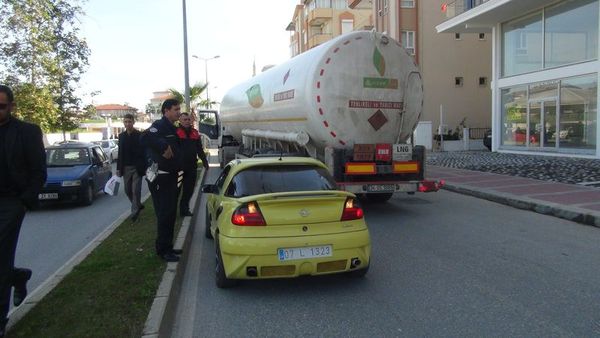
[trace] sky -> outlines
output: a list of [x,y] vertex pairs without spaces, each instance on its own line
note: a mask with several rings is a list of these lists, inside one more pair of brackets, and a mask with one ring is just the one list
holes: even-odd
[[[144,111],[154,92],[174,88],[184,92],[183,14],[182,0],[88,0],[83,6],[85,14],[81,21],[81,36],[86,39],[91,51],[90,67],[80,83],[84,104],[126,104]],[[220,57],[207,62],[208,70],[209,94],[212,100],[219,101],[228,89],[252,76],[252,61],[256,59],[256,69],[259,73],[263,66],[283,63],[290,58],[290,32],[284,30],[292,19],[295,7],[301,0],[266,0],[254,1],[232,0],[186,0],[190,86],[198,82],[205,83],[205,62],[191,56],[196,55],[202,58]],[[88,94],[96,91],[101,93],[94,96]]]

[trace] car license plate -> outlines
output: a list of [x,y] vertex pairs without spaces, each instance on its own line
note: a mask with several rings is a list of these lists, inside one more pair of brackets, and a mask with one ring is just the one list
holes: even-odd
[[409,144],[394,144],[393,147],[393,156],[392,154],[393,161],[408,161],[412,160],[412,146]]
[[58,199],[58,193],[40,193],[38,196],[39,199],[42,200]]
[[321,245],[323,246],[318,246],[295,248],[282,248],[278,249],[278,256],[280,261],[284,261],[304,259],[311,258],[323,257],[327,257],[332,256],[333,251],[332,249],[332,245]]
[[395,190],[395,184],[372,184],[367,186],[367,192],[394,192]]

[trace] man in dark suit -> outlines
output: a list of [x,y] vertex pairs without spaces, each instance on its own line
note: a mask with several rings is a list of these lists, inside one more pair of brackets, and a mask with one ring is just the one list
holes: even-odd
[[36,207],[38,203],[38,194],[45,182],[47,176],[46,167],[46,156],[40,128],[36,125],[24,122],[14,118],[11,114],[15,107],[13,91],[5,85],[0,85],[0,337],[4,337],[11,290],[14,286],[13,303],[17,306],[21,304],[27,293],[26,284],[31,276],[31,270],[15,268],[14,264],[15,254],[19,233],[26,209],[31,209]]
[[126,114],[122,120],[126,130],[119,135],[119,142],[117,168],[116,175],[119,177],[124,176],[124,186],[125,192],[131,203],[131,220],[135,222],[138,217],[140,212],[144,207],[141,202],[141,184],[145,169],[145,154],[144,149],[140,143],[141,132],[134,128],[135,120],[133,114]]

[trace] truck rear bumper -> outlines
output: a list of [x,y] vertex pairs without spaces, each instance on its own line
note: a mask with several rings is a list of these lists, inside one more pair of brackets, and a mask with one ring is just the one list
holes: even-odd
[[439,190],[444,185],[444,181],[434,181],[424,180],[422,181],[380,181],[358,182],[337,182],[341,190],[348,191],[355,194],[374,193],[400,193],[429,192],[434,192]]

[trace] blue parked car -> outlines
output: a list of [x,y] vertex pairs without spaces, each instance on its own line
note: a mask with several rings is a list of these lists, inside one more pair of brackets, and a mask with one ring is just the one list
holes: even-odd
[[75,143],[70,142],[46,147],[47,167],[48,178],[39,196],[40,201],[78,202],[84,205],[90,205],[98,192],[102,191],[107,181],[112,175],[110,162],[101,147],[98,145],[87,143]]

